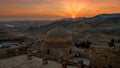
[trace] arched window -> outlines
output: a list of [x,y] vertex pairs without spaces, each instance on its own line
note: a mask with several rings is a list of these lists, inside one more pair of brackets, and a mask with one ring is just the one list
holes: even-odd
[[50,50],[48,48],[47,50],[47,54],[50,54]]
[[72,49],[70,49],[69,51],[70,55],[72,53]]

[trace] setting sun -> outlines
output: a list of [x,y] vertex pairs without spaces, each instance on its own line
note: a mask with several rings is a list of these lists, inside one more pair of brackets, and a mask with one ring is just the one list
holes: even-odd
[[65,2],[64,4],[64,8],[67,10],[65,10],[68,15],[69,13],[69,17],[75,18],[77,15],[78,17],[78,15],[82,9],[83,9],[84,5],[83,3],[79,3],[76,1],[72,2],[74,3],[70,2]]
[[72,14],[72,18],[75,18],[74,14],[73,16]]

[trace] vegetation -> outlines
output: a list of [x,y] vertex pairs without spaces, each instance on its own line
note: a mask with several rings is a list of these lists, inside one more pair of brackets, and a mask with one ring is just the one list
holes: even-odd
[[112,38],[110,42],[107,43],[109,43],[109,47],[115,46],[114,42],[116,41],[113,39]]
[[75,44],[76,47],[78,48],[82,47],[80,48],[90,48],[90,45],[93,44],[89,41],[84,41],[79,44]]
[[112,39],[111,40],[109,43],[108,41],[109,47],[115,46],[115,43],[120,43],[120,42],[119,38],[118,40]]

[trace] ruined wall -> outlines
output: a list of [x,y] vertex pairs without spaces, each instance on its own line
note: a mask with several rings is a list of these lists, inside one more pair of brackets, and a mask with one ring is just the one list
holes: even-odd
[[89,56],[90,60],[90,65],[91,67],[100,68],[120,68],[120,46],[114,47],[97,47],[93,46],[92,48],[91,46],[90,53],[90,58]]

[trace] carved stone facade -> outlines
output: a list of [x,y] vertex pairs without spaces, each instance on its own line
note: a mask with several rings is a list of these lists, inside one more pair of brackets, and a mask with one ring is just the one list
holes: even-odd
[[114,47],[97,47],[93,46],[95,47],[91,47],[90,52],[90,66],[94,68],[120,68],[120,46]]

